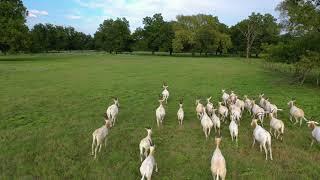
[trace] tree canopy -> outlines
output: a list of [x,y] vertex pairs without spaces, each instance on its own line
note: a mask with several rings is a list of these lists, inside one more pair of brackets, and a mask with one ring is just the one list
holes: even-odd
[[175,52],[187,51],[205,53],[205,54],[215,52],[220,52],[218,53],[226,52],[229,47],[231,47],[231,41],[230,36],[226,33],[227,29],[225,25],[219,22],[218,18],[212,15],[198,14],[199,15],[185,16],[181,15],[177,16],[177,20],[174,24],[175,37],[173,40],[173,48]]
[[117,18],[116,20],[110,19],[106,20],[101,24],[100,25],[97,31],[94,36],[96,47],[96,48],[111,52],[116,52],[116,53],[129,50],[131,37],[130,35],[129,22],[124,18]]
[[277,42],[277,38],[280,33],[280,28],[275,19],[271,14],[267,14],[263,15],[259,13],[252,13],[247,19],[243,20],[231,28],[233,40],[234,45],[238,47],[240,51],[245,51],[246,56],[247,58],[251,56],[253,50],[257,57],[262,50],[262,44],[264,43],[269,44]]
[[25,26],[26,18],[26,17],[28,13],[21,0],[0,0],[0,50],[5,53],[10,50],[12,51],[16,51],[23,50],[27,47],[28,40],[28,29],[26,25]]

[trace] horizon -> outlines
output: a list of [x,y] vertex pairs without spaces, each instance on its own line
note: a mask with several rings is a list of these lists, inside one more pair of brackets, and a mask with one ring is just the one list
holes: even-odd
[[210,0],[205,0],[200,3],[194,0],[187,0],[187,2],[182,0],[175,0],[171,1],[167,0],[162,1],[158,0],[121,0],[117,1],[109,0],[92,0],[86,1],[82,0],[58,1],[54,1],[50,0],[45,2],[41,1],[23,0],[23,2],[29,12],[27,19],[27,24],[30,29],[36,24],[41,23],[48,23],[56,25],[68,26],[72,26],[78,31],[93,35],[101,23],[107,19],[114,19],[118,17],[122,18],[123,17],[129,21],[131,32],[134,32],[135,29],[139,27],[143,27],[142,19],[147,16],[151,16],[156,13],[161,13],[165,21],[174,21],[177,15],[209,14],[218,17],[219,21],[230,27],[249,16],[253,12],[264,14],[269,13],[278,19],[279,14],[275,9],[281,0],[271,0],[267,2],[256,0],[247,0],[245,4],[243,0],[239,1],[231,0],[215,0],[210,2]]

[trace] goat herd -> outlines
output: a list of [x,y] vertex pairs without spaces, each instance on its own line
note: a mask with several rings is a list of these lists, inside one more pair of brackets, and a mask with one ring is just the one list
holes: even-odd
[[[271,135],[278,139],[282,140],[284,132],[284,125],[283,121],[277,118],[277,112],[282,110],[270,102],[269,99],[264,97],[264,94],[259,95],[260,100],[259,105],[245,95],[243,100],[239,99],[237,95],[233,91],[229,94],[224,90],[222,90],[222,102],[219,102],[217,109],[215,109],[210,97],[206,99],[207,103],[206,106],[202,104],[198,98],[196,101],[196,112],[202,126],[206,139],[210,136],[211,129],[214,127],[216,133],[220,135],[220,130],[222,122],[226,124],[228,116],[230,119],[229,129],[232,140],[238,143],[238,128],[243,114],[246,110],[253,118],[251,125],[253,128],[253,142],[252,146],[254,146],[256,141],[260,144],[260,151],[265,150],[265,159],[268,160],[268,150],[270,160],[272,160]],[[154,152],[155,146],[151,140],[152,128],[146,128],[147,136],[141,140],[139,145],[140,155],[140,159],[142,163],[140,167],[141,179],[146,178],[150,180],[154,169],[158,172],[158,167],[154,157]],[[96,159],[97,151],[100,150],[104,141],[106,147],[107,136],[110,128],[115,125],[120,106],[118,98],[113,98],[114,104],[108,107],[105,116],[105,125],[104,125],[93,132],[92,153]],[[305,117],[303,110],[294,105],[295,100],[292,100],[287,103],[290,108],[289,118],[292,123],[294,118],[296,124],[300,122],[301,127],[303,120],[307,122],[308,126],[312,129],[312,138],[311,147],[315,141],[320,142],[320,128],[317,121],[308,121]],[[211,169],[213,178],[220,179],[218,178],[225,179],[226,173],[226,163],[224,157],[219,148],[221,140],[220,136],[215,138],[216,147],[211,160]],[[166,112],[163,104],[168,102],[169,95],[168,86],[164,83],[162,94],[159,99],[160,104],[156,111],[156,115],[157,127],[161,126],[164,120]],[[184,117],[183,100],[181,99],[179,104],[179,108],[177,114],[177,118],[180,125],[182,125]],[[270,128],[269,132],[263,128],[264,118],[269,115],[270,121]]]

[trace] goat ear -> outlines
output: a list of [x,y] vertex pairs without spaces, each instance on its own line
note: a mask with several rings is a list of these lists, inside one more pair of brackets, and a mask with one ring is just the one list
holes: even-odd
[[313,122],[318,125],[320,123],[317,122]]

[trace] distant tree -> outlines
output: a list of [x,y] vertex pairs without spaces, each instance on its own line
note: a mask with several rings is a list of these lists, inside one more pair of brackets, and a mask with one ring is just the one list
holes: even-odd
[[161,14],[155,14],[151,17],[147,17],[143,18],[144,30],[145,39],[147,43],[147,48],[152,51],[152,53],[153,55],[155,51],[159,51],[161,44],[162,46],[163,36],[161,35],[161,31],[165,23]]
[[[261,52],[261,44],[264,43],[271,43],[275,40],[273,39],[278,36],[280,32],[279,26],[277,25],[276,20],[272,15],[268,14],[263,15],[259,13],[252,13],[247,19],[243,20],[237,24],[233,27],[231,29],[234,44],[239,47],[243,47],[244,45],[242,44],[245,44],[245,50],[247,59],[251,56],[252,50],[253,49],[254,49],[257,57],[260,52]],[[241,36],[238,35],[241,34]]]
[[0,0],[0,51],[2,51],[5,55],[9,50],[12,51],[16,51],[20,50],[25,49],[28,43],[28,29],[26,25],[25,26],[26,18],[26,17],[28,13],[21,0]]
[[281,2],[278,4],[277,9],[280,13],[281,23],[284,28],[288,31],[297,35],[305,34],[311,32],[320,32],[320,1],[318,0],[285,0]]
[[81,32],[76,31],[73,27],[69,27],[57,26],[50,24],[41,24],[34,25],[30,32],[31,41],[30,50],[32,52],[43,52],[43,51],[47,52],[51,50],[61,51],[64,50],[75,50],[94,49],[94,45],[92,37]]
[[108,51],[111,53],[114,52],[121,52],[129,49],[130,36],[129,23],[125,18],[119,19],[121,18],[117,18],[115,21],[111,19],[106,20],[101,24],[100,25],[97,31],[94,36],[96,47],[103,50]]
[[40,23],[40,24],[33,25],[35,26],[31,29],[30,33],[31,35],[31,48],[30,46],[31,52],[38,52],[45,51],[47,52],[49,47],[48,32],[47,27],[43,24]]
[[[295,63],[296,71],[295,75],[298,81],[303,84],[306,78],[306,76],[312,69],[320,67],[320,59],[319,61],[320,53],[320,4],[319,0],[285,0],[280,2],[277,8],[278,11],[280,11],[281,23],[282,26],[287,33],[280,38],[281,42],[279,44],[265,47],[266,51],[268,54],[268,60],[272,61],[276,61],[290,63]],[[317,78],[317,83],[319,86],[319,81],[320,73]]]
[[186,16],[181,15],[177,16],[177,21],[174,25],[175,37],[173,41],[173,49],[178,52],[184,51],[205,53],[207,56],[207,53],[216,51],[216,53],[220,53],[225,52],[231,46],[231,42],[228,33],[227,35],[228,30],[227,26],[219,22],[218,18],[214,16],[210,15],[200,14],[196,14],[198,15]]
[[134,32],[131,37],[133,41],[132,45],[132,49],[136,51],[144,51],[148,49],[147,45],[147,41],[145,37],[145,33],[144,29],[139,27],[140,28],[137,28]]
[[160,50],[162,51],[169,52],[171,56],[173,52],[173,49],[172,44],[174,36],[173,26],[173,22],[166,22],[161,26],[160,33],[160,37],[159,37],[161,40]]

